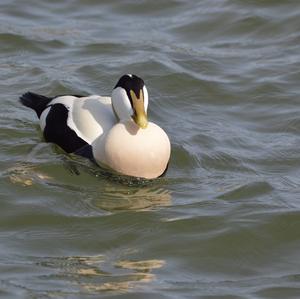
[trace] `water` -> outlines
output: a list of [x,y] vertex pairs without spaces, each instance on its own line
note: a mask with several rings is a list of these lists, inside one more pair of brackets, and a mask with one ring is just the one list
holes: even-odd
[[[299,1],[260,0],[160,1],[97,1],[93,0],[33,1],[2,0],[0,6],[0,148],[0,298],[207,298],[211,299],[264,298],[300,298],[300,293],[300,150],[300,5]],[[20,94],[29,90],[48,95],[78,93],[109,95],[117,79],[124,73],[136,73],[145,80],[150,96],[150,119],[165,128],[172,142],[172,158],[167,176],[152,183],[131,183],[107,176],[86,160],[67,155],[55,146],[43,142],[36,117],[32,111],[21,106],[17,99]]]

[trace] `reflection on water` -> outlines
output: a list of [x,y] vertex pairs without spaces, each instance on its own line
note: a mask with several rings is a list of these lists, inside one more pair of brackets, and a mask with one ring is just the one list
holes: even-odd
[[27,186],[31,186],[34,184],[39,184],[43,181],[47,181],[52,180],[52,178],[46,174],[40,172],[35,170],[34,166],[28,163],[20,163],[18,164],[17,164],[13,167],[7,169],[6,174],[9,178],[10,182],[14,184],[18,184],[25,187]]
[[[156,185],[154,179],[149,183],[144,184],[140,181],[138,184],[134,183],[129,187],[125,184],[114,181],[107,180],[106,176],[99,176],[100,169],[92,168],[86,164],[78,164],[73,160],[71,164],[68,158],[64,164],[69,171],[71,176],[73,174],[79,175],[78,180],[83,172],[93,173],[96,178],[102,183],[99,187],[94,185],[91,187],[87,187],[81,186],[78,191],[85,191],[87,195],[93,194],[91,202],[93,206],[107,211],[128,210],[143,210],[161,206],[168,206],[171,202],[171,195],[170,191],[159,186],[159,178]],[[20,185],[26,187],[28,187],[40,184],[61,185],[65,188],[69,188],[74,189],[74,186],[69,186],[63,182],[54,181],[56,179],[36,168],[33,164],[27,163],[19,163],[5,171],[11,183]]]
[[107,185],[101,192],[101,198],[94,199],[94,205],[102,209],[111,211],[116,210],[137,210],[148,209],[154,207],[162,206],[166,206],[170,205],[171,201],[171,195],[169,191],[161,188],[149,187],[128,189],[127,187],[120,188],[116,189],[114,185]]
[[126,269],[131,269],[143,271],[147,271],[150,269],[160,268],[164,265],[164,261],[160,260],[153,260],[139,261],[135,261],[123,260],[125,261],[121,261],[116,264],[118,267]]
[[[112,263],[103,255],[99,255],[97,256],[75,256],[62,258],[62,257],[57,258],[53,257],[49,258],[42,258],[36,263],[40,266],[53,269],[56,271],[55,279],[58,277],[69,282],[74,286],[78,285],[80,293],[96,293],[106,291],[121,293],[127,292],[132,289],[141,288],[145,283],[149,283],[155,279],[155,274],[151,273],[154,269],[161,268],[166,263],[161,260],[142,260],[138,261],[122,260],[118,260]],[[51,280],[52,274],[47,277]]]
[[[156,277],[153,271],[164,266],[166,261],[157,259],[135,260],[128,259],[128,254],[136,253],[140,249],[130,249],[113,258],[105,255],[81,256],[55,257],[33,258],[34,262],[42,272],[46,269],[46,274],[34,275],[29,281],[18,280],[11,285],[20,289],[25,286],[29,291],[45,293],[49,296],[61,296],[69,293],[65,290],[72,288],[71,294],[97,294],[103,292],[123,293],[142,288],[148,283],[152,282]],[[66,197],[69,189],[70,197],[74,192],[85,193],[82,197],[82,203],[92,199],[88,204],[88,208],[94,211],[98,209],[111,212],[118,211],[144,211],[157,207],[171,205],[171,195],[169,191],[161,187],[159,183],[157,185],[153,182],[147,185],[135,185],[129,186],[108,180],[104,177],[94,176],[101,183],[99,186],[94,184],[84,187],[75,186],[66,181],[58,181],[60,177],[54,177],[47,171],[47,167],[41,170],[36,165],[29,163],[18,163],[6,170],[5,175],[12,184],[32,189],[41,184],[46,187],[63,188]],[[89,180],[92,169],[86,164],[72,162],[70,167],[69,158],[66,162],[67,173],[79,180],[87,173]],[[81,213],[85,213],[89,218],[89,211],[81,204]],[[55,286],[53,290],[47,286]],[[48,281],[46,285],[40,282]]]

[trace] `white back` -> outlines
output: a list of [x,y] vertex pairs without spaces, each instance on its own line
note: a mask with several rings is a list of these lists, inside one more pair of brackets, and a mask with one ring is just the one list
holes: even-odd
[[[72,96],[64,96],[56,98],[50,102],[50,105],[59,103],[63,104],[69,111],[67,123],[68,126],[75,131],[78,136],[90,144],[97,138],[102,135],[104,131],[108,131],[117,121],[115,116],[112,110],[110,97],[103,97],[95,95],[79,98]],[[42,130],[45,126],[45,121],[47,114],[49,111],[48,109],[47,113],[41,115],[40,123]]]

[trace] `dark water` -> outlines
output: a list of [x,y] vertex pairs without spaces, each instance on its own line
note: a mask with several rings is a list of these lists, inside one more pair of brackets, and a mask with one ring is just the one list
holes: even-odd
[[[7,298],[205,298],[213,299],[262,298],[300,298],[300,45],[300,1],[272,0],[149,1],[99,1],[93,0],[37,1],[2,0],[0,6],[0,146],[0,298]],[[106,176],[84,159],[68,156],[52,145],[43,143],[35,114],[18,103],[18,96],[28,90],[50,95],[70,92],[109,95],[116,81],[124,73],[135,73],[144,78],[150,95],[150,118],[168,132],[172,142],[172,159],[167,176],[150,184],[127,184]]]

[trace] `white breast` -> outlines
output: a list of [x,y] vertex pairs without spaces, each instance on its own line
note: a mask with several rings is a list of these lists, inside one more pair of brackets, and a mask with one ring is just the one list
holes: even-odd
[[126,121],[124,122],[120,122],[113,126],[111,130],[106,134],[100,140],[96,139],[93,145],[93,151],[94,157],[98,164],[106,166],[118,172],[126,175],[151,179],[160,176],[165,170],[169,161],[171,148],[169,139],[167,135],[160,127],[153,123],[149,122],[147,129],[141,129],[132,121]]

